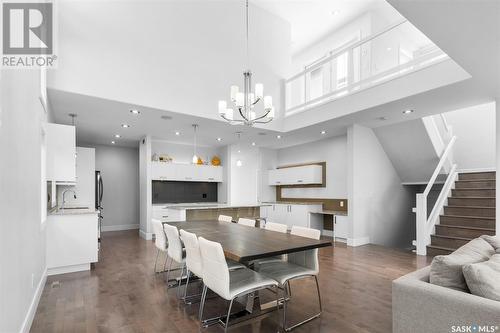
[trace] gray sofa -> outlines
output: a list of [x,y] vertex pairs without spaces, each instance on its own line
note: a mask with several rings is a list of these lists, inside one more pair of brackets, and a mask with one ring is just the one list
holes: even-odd
[[[460,291],[435,285],[429,283],[430,266],[418,270],[393,281],[392,294],[393,333],[426,333],[461,332],[454,327],[460,326],[487,326],[491,329],[483,332],[500,332],[500,302],[484,298]],[[475,331],[472,327],[472,332],[479,332],[479,327]]]

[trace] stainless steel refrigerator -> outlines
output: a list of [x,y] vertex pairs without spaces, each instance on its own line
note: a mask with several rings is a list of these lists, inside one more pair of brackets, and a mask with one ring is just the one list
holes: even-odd
[[98,218],[99,219],[98,226],[98,241],[99,251],[100,249],[101,236],[101,232],[103,217],[103,209],[102,205],[103,193],[103,182],[102,177],[100,171],[95,171],[95,209],[99,211]]

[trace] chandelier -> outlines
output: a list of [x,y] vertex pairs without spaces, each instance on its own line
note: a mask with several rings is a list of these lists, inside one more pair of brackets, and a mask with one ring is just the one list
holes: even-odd
[[[230,97],[231,101],[238,112],[235,116],[234,108],[228,108],[226,100],[220,100],[218,104],[219,115],[231,124],[243,124],[249,126],[261,123],[268,123],[273,120],[275,113],[271,96],[264,96],[264,89],[263,84],[259,83],[255,84],[255,88],[252,92],[252,73],[249,69],[243,72],[244,82],[243,91],[240,91],[238,86],[234,85],[230,86]],[[246,0],[246,43],[247,63],[249,63],[249,17],[248,0]],[[263,105],[263,112],[257,115],[255,108],[261,100]]]

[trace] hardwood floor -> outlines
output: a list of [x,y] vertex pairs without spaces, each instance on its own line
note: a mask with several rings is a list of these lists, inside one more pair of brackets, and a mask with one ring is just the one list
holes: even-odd
[[[198,304],[186,306],[176,299],[175,288],[167,291],[163,274],[153,274],[153,263],[156,252],[153,242],[140,239],[136,230],[103,233],[101,258],[93,271],[52,276],[48,279],[30,332],[200,332],[197,318]],[[320,286],[322,291],[323,313],[321,317],[298,328],[292,332],[377,332],[386,333],[391,331],[391,280],[431,263],[429,259],[398,250],[372,245],[353,248],[337,243],[337,247],[320,249]],[[288,308],[288,318],[298,320],[318,310],[313,279],[292,282],[292,299]],[[278,332],[278,327],[275,313],[267,317],[260,317],[230,331],[234,332]],[[207,301],[206,316],[215,315],[225,310],[225,303],[215,298]],[[222,332],[221,328],[217,325],[200,330],[206,332]]]

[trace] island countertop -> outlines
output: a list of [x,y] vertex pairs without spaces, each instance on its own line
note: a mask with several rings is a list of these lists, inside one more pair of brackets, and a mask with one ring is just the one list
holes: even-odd
[[85,207],[69,206],[64,209],[61,209],[60,207],[52,209],[52,210],[48,212],[48,215],[72,215],[93,214],[97,214],[99,211],[92,207]]
[[193,210],[212,209],[235,208],[243,208],[256,207],[271,206],[267,203],[256,204],[252,205],[231,205],[224,203],[193,203],[171,204],[154,204],[155,207],[160,207],[168,209],[185,210]]

